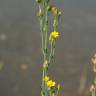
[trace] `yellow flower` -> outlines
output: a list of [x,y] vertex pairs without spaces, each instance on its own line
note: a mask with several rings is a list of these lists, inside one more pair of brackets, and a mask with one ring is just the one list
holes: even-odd
[[52,82],[51,86],[53,87],[57,84],[55,82]]
[[50,79],[48,78],[50,77],[46,76],[42,79],[46,82]]
[[50,80],[47,82],[47,85],[50,89],[50,87],[54,87],[56,84],[54,81]]
[[59,33],[59,32],[54,31],[53,33],[52,31],[49,37],[49,40],[52,41],[58,38],[60,34]]

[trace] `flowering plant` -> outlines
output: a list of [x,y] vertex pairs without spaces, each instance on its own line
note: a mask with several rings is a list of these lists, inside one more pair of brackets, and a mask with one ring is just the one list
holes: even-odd
[[[60,87],[60,84],[58,84],[53,80],[51,80],[48,73],[49,65],[54,62],[54,57],[56,42],[60,35],[60,33],[58,31],[58,25],[59,19],[61,15],[61,11],[59,11],[57,7],[53,5],[50,5],[50,0],[36,0],[38,4],[39,8],[38,14],[37,15],[39,19],[40,25],[41,36],[42,46],[43,62],[43,69],[42,67],[43,71],[42,78],[41,96],[58,96],[59,91]],[[53,24],[53,31],[51,32],[49,32],[49,14],[52,13],[54,17]],[[47,35],[50,34],[49,36]]]

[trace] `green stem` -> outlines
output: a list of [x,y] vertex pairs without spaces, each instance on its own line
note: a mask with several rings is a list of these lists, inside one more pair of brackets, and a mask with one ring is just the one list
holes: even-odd
[[45,57],[47,60],[47,50],[48,52],[47,47],[48,34],[48,12],[47,8],[48,4],[47,5],[46,0],[44,6],[45,4],[45,25],[44,23],[45,27],[44,25],[45,37],[44,35],[45,39],[45,49],[44,47],[45,51]]
[[[45,62],[45,58],[44,47],[44,30],[43,32],[44,24],[44,16],[40,17],[39,16],[40,25],[41,37],[42,50],[42,53],[44,57],[43,56],[44,60],[44,61],[42,62]],[[43,77],[44,79],[45,75],[44,63],[43,64],[43,68],[42,79],[42,85],[41,96],[43,95],[44,89],[44,84],[45,86],[44,82]],[[44,3],[40,4],[39,5],[39,10],[44,9],[42,8],[43,6],[42,7],[43,4]],[[42,11],[43,13],[43,10]]]
[[[44,61],[43,66],[43,74],[42,78],[43,78],[46,76],[47,72],[45,63],[47,59],[47,43],[48,35],[47,37],[48,31],[48,11],[46,9],[46,1],[43,1],[43,10],[44,16],[43,23],[44,21],[43,28],[43,45],[44,43],[43,48]],[[47,92],[45,86],[46,88],[44,80],[42,79],[42,91],[44,92],[45,96],[47,96]]]
[[54,31],[57,31],[58,29],[58,16],[55,16],[54,18],[53,25]]
[[[43,21],[41,19],[40,21],[41,29],[40,27],[41,32],[41,36],[42,48],[42,52],[43,52],[44,46],[44,39],[42,27],[43,27]],[[44,54],[45,53],[43,53],[43,54]]]
[[49,64],[53,61],[55,53],[55,41],[52,41],[51,44],[51,49],[50,47],[51,51],[50,49],[49,60],[48,59],[49,63]]
[[[49,65],[54,57],[55,49],[55,42],[57,41],[53,40],[55,41],[51,41],[51,48],[49,56]],[[53,23],[53,27],[54,31],[57,31],[58,27],[58,16],[55,16],[54,19]]]
[[52,57],[53,49],[53,43],[52,41],[50,46],[51,48],[50,49],[49,60],[48,61],[50,65]]
[[52,54],[54,60],[55,50],[55,42],[57,41],[54,41],[53,44],[53,49]]
[[[49,57],[49,64],[51,62],[54,57],[55,49],[55,43],[56,41],[55,40],[51,42],[51,49]],[[54,19],[53,23],[53,27],[54,31],[57,31],[58,29],[58,16],[55,16]]]
[[[40,18],[39,16],[40,25],[41,37],[41,44],[42,48],[41,46],[42,52],[44,54],[43,50],[44,48],[44,34],[43,30],[44,24],[44,17],[42,15]],[[39,4],[39,10],[42,10],[42,4]]]

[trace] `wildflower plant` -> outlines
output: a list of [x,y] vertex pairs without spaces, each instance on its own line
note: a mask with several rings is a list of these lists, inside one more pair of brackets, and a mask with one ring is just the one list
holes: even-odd
[[95,56],[91,59],[93,70],[94,78],[93,79],[93,83],[90,88],[91,96],[96,96],[96,54],[93,55]]
[[[60,84],[57,84],[54,80],[50,79],[49,73],[48,72],[49,66],[52,62],[53,64],[54,59],[53,61],[54,57],[55,49],[57,39],[59,38],[60,34],[58,31],[58,25],[59,19],[61,15],[61,11],[59,11],[59,10],[55,5],[51,5],[50,2],[50,0],[36,0],[36,1],[38,4],[38,9],[39,9],[37,14],[40,24],[41,38],[42,44],[42,48],[41,48],[42,50],[43,60],[43,64],[42,68],[43,66],[42,70],[43,68],[42,77],[41,96],[58,96],[59,91],[60,87]],[[53,31],[51,32],[49,32],[49,14],[53,14]]]

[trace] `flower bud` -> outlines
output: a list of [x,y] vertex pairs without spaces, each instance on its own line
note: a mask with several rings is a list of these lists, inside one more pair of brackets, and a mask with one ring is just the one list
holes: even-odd
[[62,12],[61,14],[61,11],[58,11],[58,16],[61,16]]
[[42,17],[43,15],[42,11],[41,10],[40,8],[39,11],[37,14],[37,16]]

